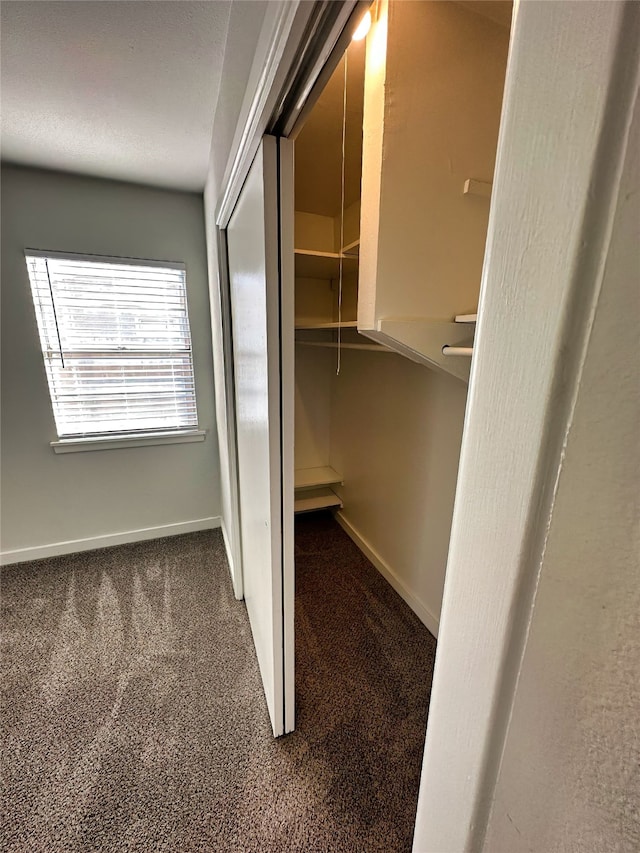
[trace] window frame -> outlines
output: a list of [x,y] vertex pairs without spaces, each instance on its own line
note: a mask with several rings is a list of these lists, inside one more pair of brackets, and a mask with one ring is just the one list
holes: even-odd
[[[188,307],[189,297],[186,276],[187,271],[185,262],[169,261],[87,253],[25,248],[24,255],[30,286],[30,294],[37,327],[38,343],[47,377],[47,389],[54,419],[57,439],[48,443],[55,453],[63,453],[124,448],[166,444],[199,442],[205,440],[208,430],[200,429],[196,386],[193,339]],[[41,333],[41,309],[36,303],[31,279],[29,262],[30,258],[77,261],[81,262],[123,266],[127,265],[170,270],[178,270],[184,272],[185,317],[189,334],[189,348],[190,364],[193,378],[194,398],[196,410],[196,424],[184,428],[148,430],[126,430],[101,433],[70,435],[59,436],[54,401],[46,364],[47,357]]]

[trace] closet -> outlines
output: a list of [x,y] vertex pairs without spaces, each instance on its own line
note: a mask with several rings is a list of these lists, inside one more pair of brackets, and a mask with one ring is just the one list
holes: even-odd
[[296,337],[295,360],[295,462],[296,512],[343,506],[338,493],[343,475],[332,465],[331,434],[332,401],[343,352],[353,348],[383,349],[357,333],[357,319],[360,225],[360,200],[364,88],[365,42],[361,40],[352,43],[323,91],[296,142],[295,149],[295,312]]
[[508,47],[511,2],[390,2],[382,0],[372,6],[372,27],[365,41],[352,42],[295,139],[295,512],[332,508],[339,522],[432,631],[437,634],[485,244]]
[[385,342],[414,360],[468,381],[471,347],[481,279],[509,41],[511,3],[468,0],[457,2],[383,2],[377,4],[377,20],[369,40],[366,76],[362,194],[362,235],[358,327],[379,341]]

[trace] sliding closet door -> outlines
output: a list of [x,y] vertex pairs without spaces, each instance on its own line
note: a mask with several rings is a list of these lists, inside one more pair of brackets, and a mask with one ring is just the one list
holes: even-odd
[[241,537],[244,593],[273,730],[276,737],[294,729],[293,563],[293,444],[292,440],[293,290],[293,146],[286,140],[264,137],[227,228],[228,263],[231,299],[237,433]]

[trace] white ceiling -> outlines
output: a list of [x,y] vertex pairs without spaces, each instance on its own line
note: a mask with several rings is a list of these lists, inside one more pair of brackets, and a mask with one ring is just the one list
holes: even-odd
[[2,159],[16,163],[187,190],[203,190],[211,144],[211,132],[221,78],[231,3],[227,0],[97,0],[42,2],[4,0],[0,5],[2,31],[1,53]]

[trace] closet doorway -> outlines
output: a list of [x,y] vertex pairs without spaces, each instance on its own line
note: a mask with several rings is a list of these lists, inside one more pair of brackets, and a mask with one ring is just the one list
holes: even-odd
[[344,479],[337,461],[340,451],[335,439],[335,403],[343,356],[355,349],[368,353],[368,357],[390,352],[357,332],[364,86],[366,41],[361,39],[351,42],[296,138],[294,151],[295,175],[295,512],[299,513],[342,508],[341,488]]
[[426,2],[377,4],[367,41],[352,41],[295,137],[295,504],[298,514],[326,509],[432,633],[437,637],[478,306],[510,32],[511,3]]
[[[433,634],[437,636],[476,319],[509,40],[510,3],[456,2],[380,2],[372,8],[372,28],[365,42],[352,42],[306,116],[291,133],[295,148],[295,181],[291,182],[291,162],[274,159],[276,180],[271,190],[258,180],[270,216],[255,207],[253,238],[273,262],[247,276],[242,237],[228,248],[236,381],[236,413],[248,412],[246,442],[240,441],[243,425],[238,423],[238,451],[245,592],[275,735],[293,730],[293,512],[332,511],[343,529]],[[243,313],[262,305],[263,371],[258,378],[250,342],[259,338],[256,331],[243,339]],[[269,438],[257,455],[251,438],[254,425],[246,398],[258,390]],[[264,486],[256,508],[251,482],[259,467]],[[252,531],[262,531],[262,546],[256,550]],[[237,210],[253,181],[247,180]]]

